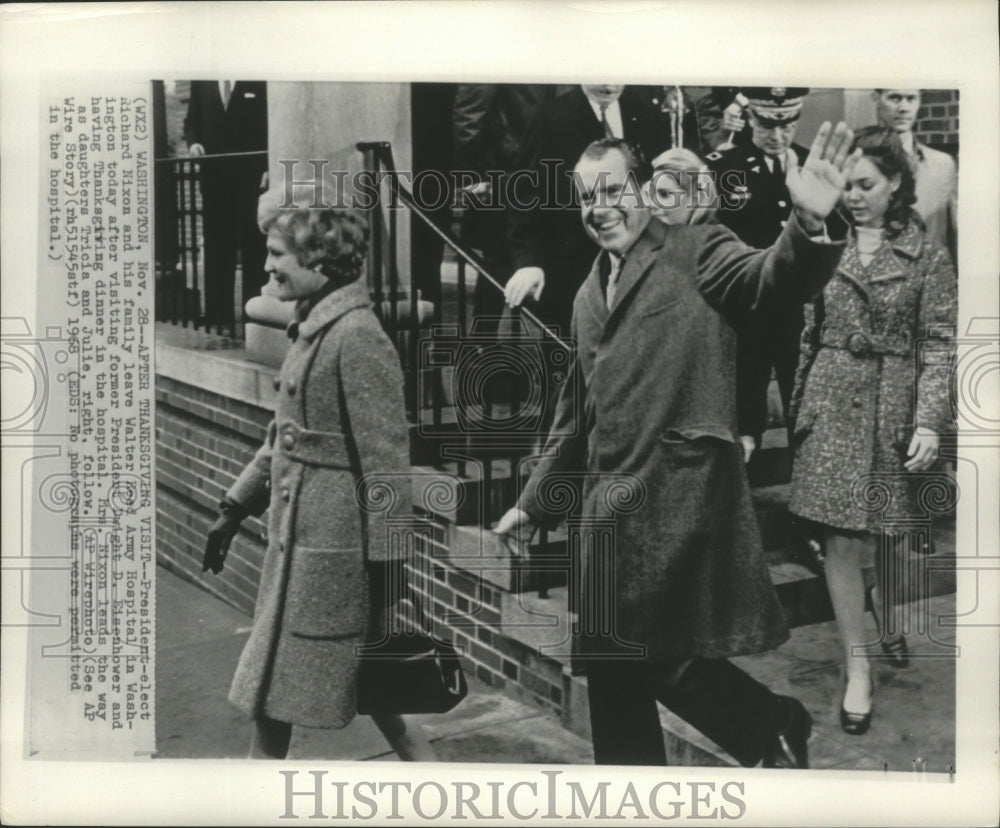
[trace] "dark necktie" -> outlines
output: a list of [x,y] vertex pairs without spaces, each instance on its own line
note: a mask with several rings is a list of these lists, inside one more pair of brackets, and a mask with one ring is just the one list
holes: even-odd
[[609,256],[610,260],[610,270],[608,276],[608,281],[606,295],[606,304],[609,311],[612,307],[617,293],[618,282],[624,263],[624,257],[619,257]]
[[613,139],[616,137],[607,119],[606,115],[607,105],[603,105],[600,107],[601,119],[601,124],[606,138]]

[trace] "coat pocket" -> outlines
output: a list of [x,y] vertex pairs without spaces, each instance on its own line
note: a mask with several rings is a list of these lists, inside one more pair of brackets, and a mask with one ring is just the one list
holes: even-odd
[[731,429],[719,424],[701,424],[689,426],[673,427],[664,431],[660,438],[662,442],[668,445],[683,444],[699,440],[719,440],[730,443],[735,443],[736,441]]
[[660,435],[660,441],[673,465],[677,467],[689,465],[697,465],[704,461],[708,455],[721,449],[736,450],[736,439],[730,428],[720,424],[699,424],[669,428]]
[[368,614],[368,582],[361,550],[341,550],[295,547],[292,556],[286,600],[286,615],[289,632],[298,636],[320,638],[334,638],[358,635],[364,632]]
[[674,309],[680,305],[681,301],[681,297],[677,297],[642,311],[638,314],[640,318],[645,319],[651,317],[655,317]]

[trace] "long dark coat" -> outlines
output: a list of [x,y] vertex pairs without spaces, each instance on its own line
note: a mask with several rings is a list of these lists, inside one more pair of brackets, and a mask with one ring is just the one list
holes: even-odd
[[[227,495],[259,514],[269,502],[268,545],[263,565],[252,633],[240,659],[230,692],[230,701],[254,717],[262,713],[279,721],[314,727],[343,727],[356,715],[356,646],[364,642],[377,618],[370,599],[368,562],[386,560],[384,523],[360,508],[355,489],[362,474],[400,475],[410,470],[402,378],[397,354],[372,311],[364,282],[357,282],[324,296],[297,326],[297,333],[280,371],[276,411],[264,444]],[[408,502],[409,494],[399,486],[398,496]]]
[[[602,552],[585,551],[579,608],[582,630],[596,629],[613,613],[617,639],[645,646],[647,658],[663,661],[696,656],[725,657],[771,649],[787,639],[786,625],[769,577],[736,434],[734,325],[752,309],[765,306],[780,294],[792,295],[802,301],[816,294],[832,275],[844,245],[808,240],[794,220],[769,252],[752,250],[721,225],[665,226],[653,220],[627,254],[611,311],[606,308],[599,260],[574,300],[575,363],[560,397],[546,455],[533,472],[518,504],[536,521],[549,526],[561,519],[559,478],[582,481],[582,518],[593,521],[614,515],[615,542]],[[583,653],[608,648],[608,636],[579,636]]]
[[[949,398],[950,333],[956,322],[956,278],[948,253],[939,245],[928,242],[919,226],[913,222],[893,241],[883,243],[867,266],[862,266],[853,238],[822,299],[825,321],[817,328],[816,304],[807,304],[807,324],[802,337],[802,355],[796,385],[798,408],[795,430],[796,452],[793,470],[790,510],[804,517],[843,529],[878,531],[884,517],[922,514],[915,500],[914,484],[922,479],[907,472],[902,465],[914,423],[941,434],[952,427]],[[855,354],[845,348],[853,332],[876,336],[881,353]],[[915,344],[922,339],[919,355]]]

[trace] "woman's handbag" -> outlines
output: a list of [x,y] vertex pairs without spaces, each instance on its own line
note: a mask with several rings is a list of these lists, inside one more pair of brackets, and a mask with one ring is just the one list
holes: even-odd
[[357,712],[364,715],[387,714],[443,713],[453,709],[467,694],[467,684],[455,647],[432,636],[430,626],[416,595],[410,587],[406,599],[414,607],[419,624],[412,628],[401,629],[393,622],[390,631],[382,641],[362,646],[359,651],[360,666],[357,689]]

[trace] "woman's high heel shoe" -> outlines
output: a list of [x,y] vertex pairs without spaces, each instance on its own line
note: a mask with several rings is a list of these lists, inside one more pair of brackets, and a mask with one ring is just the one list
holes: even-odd
[[[847,711],[842,703],[840,710],[840,724],[843,731],[850,735],[862,735],[867,732],[870,726],[872,718],[872,709],[865,713],[858,713]],[[870,680],[870,696],[874,697],[874,682]]]
[[881,640],[883,635],[880,617],[876,607],[874,592],[874,585],[866,590],[867,596],[876,625],[880,642],[881,649],[886,658],[880,659],[895,669],[903,669],[909,666],[909,655],[907,643],[904,636],[900,635],[897,639],[890,641]]

